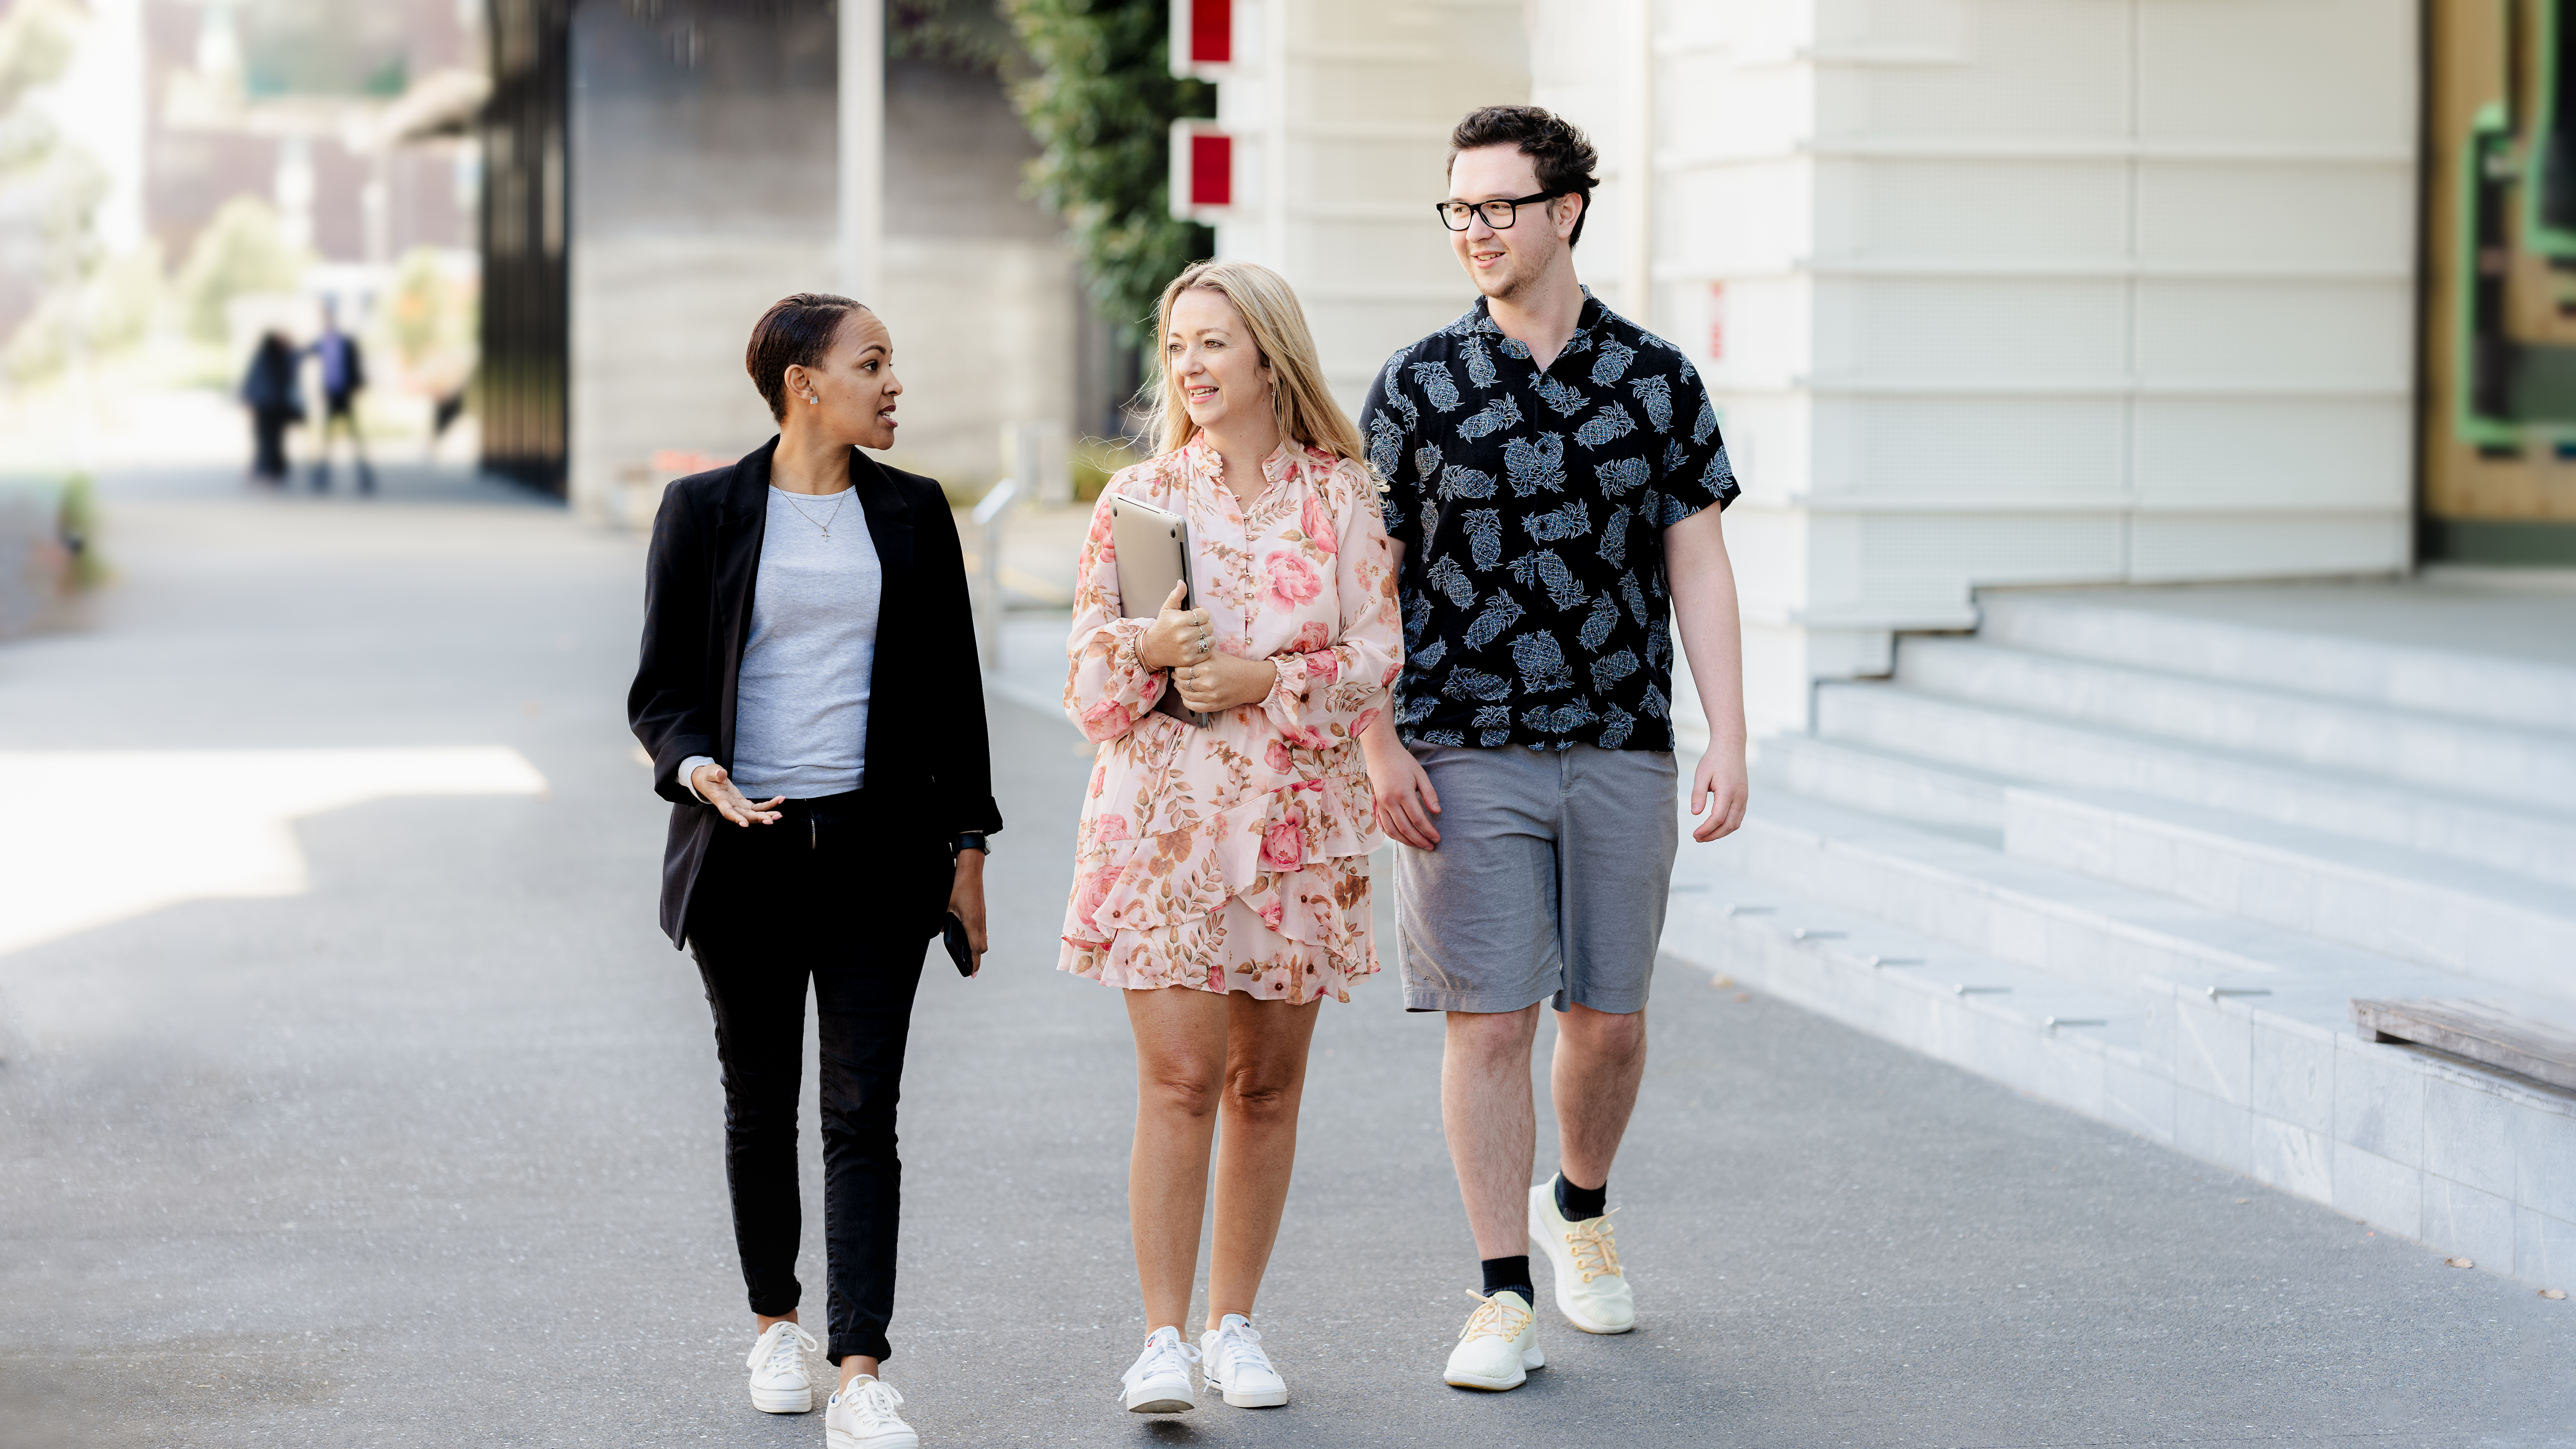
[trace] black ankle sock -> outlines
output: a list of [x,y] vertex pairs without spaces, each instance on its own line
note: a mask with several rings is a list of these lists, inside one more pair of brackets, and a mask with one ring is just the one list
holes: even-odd
[[1558,1213],[1569,1222],[1578,1222],[1602,1216],[1606,1208],[1606,1180],[1599,1188],[1585,1189],[1574,1186],[1560,1169],[1553,1187]]
[[1520,1294],[1525,1302],[1535,1302],[1535,1296],[1528,1255],[1482,1259],[1483,1293],[1487,1296],[1506,1290]]

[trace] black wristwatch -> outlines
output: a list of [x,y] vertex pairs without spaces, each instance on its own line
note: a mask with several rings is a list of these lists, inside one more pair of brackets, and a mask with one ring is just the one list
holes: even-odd
[[952,858],[968,850],[973,850],[989,855],[990,851],[985,832],[969,831],[958,834],[952,843]]

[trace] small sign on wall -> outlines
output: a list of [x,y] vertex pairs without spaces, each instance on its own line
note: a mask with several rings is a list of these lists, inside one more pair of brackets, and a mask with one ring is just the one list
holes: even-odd
[[1171,73],[1177,77],[1221,82],[1237,58],[1236,54],[1233,0],[1171,0],[1168,56]]
[[1724,282],[1708,283],[1706,299],[1707,357],[1712,363],[1724,361],[1726,353],[1726,291]]
[[1171,124],[1169,206],[1173,218],[1214,226],[1231,219],[1231,209],[1238,203],[1237,160],[1241,150],[1234,137],[1207,120],[1181,119]]

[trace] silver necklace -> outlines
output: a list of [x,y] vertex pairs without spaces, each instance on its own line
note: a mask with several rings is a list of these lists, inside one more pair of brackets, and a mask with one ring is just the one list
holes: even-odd
[[811,525],[816,527],[824,540],[828,541],[831,536],[830,527],[850,493],[855,492],[854,488],[846,488],[833,495],[835,501],[829,513],[819,523],[796,499],[796,495],[788,490],[780,490],[795,511]]

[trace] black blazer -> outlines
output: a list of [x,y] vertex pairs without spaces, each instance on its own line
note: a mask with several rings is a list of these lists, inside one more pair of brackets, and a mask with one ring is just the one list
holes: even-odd
[[[999,832],[1003,825],[991,793],[988,738],[971,609],[958,534],[943,491],[933,480],[894,470],[852,448],[849,474],[880,561],[882,580],[864,753],[867,794],[891,807],[887,818],[918,822],[925,840],[946,840],[963,831]],[[696,798],[676,772],[685,759],[702,754],[733,768],[739,673],[751,626],[754,586],[765,529],[773,440],[731,466],[682,478],[666,487],[648,554],[646,614],[638,672],[628,702],[631,728],[653,761],[655,793],[673,802],[663,873],[659,923],[677,946],[683,944],[690,897],[721,814]]]

